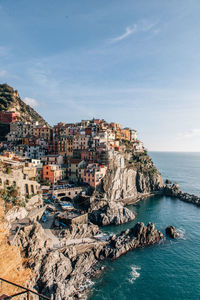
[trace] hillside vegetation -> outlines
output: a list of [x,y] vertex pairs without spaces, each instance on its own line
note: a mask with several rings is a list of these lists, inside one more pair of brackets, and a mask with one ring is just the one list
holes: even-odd
[[23,102],[20,97],[17,91],[13,89],[13,88],[6,84],[0,84],[0,111],[15,111],[20,113],[20,117],[21,121],[38,121],[40,125],[47,124],[47,123],[33,108]]

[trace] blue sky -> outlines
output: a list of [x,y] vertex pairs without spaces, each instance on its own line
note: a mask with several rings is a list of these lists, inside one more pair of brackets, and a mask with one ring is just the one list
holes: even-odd
[[121,122],[124,126],[129,126],[138,130],[140,138],[149,150],[176,151],[200,151],[200,0],[194,0],[140,0],[56,0],[0,0],[0,82],[6,82],[18,90],[22,98],[29,103],[52,125],[59,121],[71,122],[94,117],[104,118],[109,121]]

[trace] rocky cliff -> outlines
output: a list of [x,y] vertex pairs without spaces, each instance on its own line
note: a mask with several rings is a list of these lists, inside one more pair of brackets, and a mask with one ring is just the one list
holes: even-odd
[[150,195],[153,193],[161,192],[164,186],[162,178],[159,172],[153,163],[146,151],[138,153],[130,152],[124,152],[120,153],[116,152],[109,152],[108,167],[107,173],[101,184],[94,193],[93,201],[91,202],[90,213],[91,211],[90,217],[93,222],[100,225],[117,224],[121,224],[133,220],[134,216],[132,212],[126,208],[125,210],[122,206],[129,204],[133,204],[142,198]]
[[103,194],[104,192],[104,197],[113,201],[121,201],[126,204],[129,203],[134,202],[137,198],[143,194],[148,194],[153,192],[158,191],[163,187],[163,181],[161,176],[157,169],[154,165],[152,161],[146,151],[139,153],[126,152],[124,153],[114,153],[110,158],[109,169],[103,181],[102,188]]
[[[155,228],[154,224],[149,223],[146,227],[143,223],[137,223],[134,227],[123,232],[117,235],[113,235],[108,241],[103,241],[93,238],[85,239],[84,242],[66,237],[60,238],[60,247],[54,247],[53,240],[49,238],[40,224],[35,223],[21,229],[18,236],[18,246],[22,247],[29,266],[36,275],[32,280],[32,286],[41,293],[56,300],[75,299],[86,299],[84,296],[90,283],[90,279],[101,270],[96,263],[107,258],[115,259],[130,250],[136,248],[148,246],[156,243],[163,238],[163,234]],[[68,242],[68,245],[62,246],[63,242]],[[88,232],[90,236],[91,229]]]
[[107,257],[113,259],[115,259],[129,251],[133,249],[146,247],[147,246],[152,245],[158,242],[163,239],[163,235],[159,230],[155,229],[155,225],[149,222],[146,227],[143,223],[136,223],[135,226],[120,233],[121,234],[111,236],[108,245],[107,245],[102,249],[100,254],[100,258],[103,257],[103,258]]
[[33,108],[23,102],[20,97],[17,91],[13,89],[13,88],[6,84],[0,84],[0,111],[12,111],[19,112],[21,121],[38,121],[40,125],[47,124],[47,123]]

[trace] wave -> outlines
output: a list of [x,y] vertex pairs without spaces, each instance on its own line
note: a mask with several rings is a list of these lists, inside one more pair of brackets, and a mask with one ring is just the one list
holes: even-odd
[[86,279],[84,283],[85,284],[83,284],[79,287],[79,291],[82,292],[83,292],[88,289],[91,288],[94,284],[94,282],[89,279]]
[[141,267],[137,266],[131,266],[130,278],[128,280],[132,285],[136,279],[140,277],[140,273],[137,271],[141,270]]
[[180,228],[176,229],[176,230],[179,235],[178,238],[181,239],[187,240],[186,239],[185,234],[185,230],[183,228]]

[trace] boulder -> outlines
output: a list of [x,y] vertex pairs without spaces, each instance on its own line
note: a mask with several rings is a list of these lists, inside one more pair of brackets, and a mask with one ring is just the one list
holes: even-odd
[[167,235],[172,238],[174,239],[178,237],[179,236],[178,232],[177,232],[175,227],[170,225],[171,226],[169,226],[165,229],[166,235]]
[[101,226],[103,225],[103,226],[111,224],[117,225],[121,224],[126,223],[135,219],[135,216],[133,212],[119,203],[113,202],[109,203],[109,204],[98,210],[93,211],[90,215],[90,218],[92,222]]

